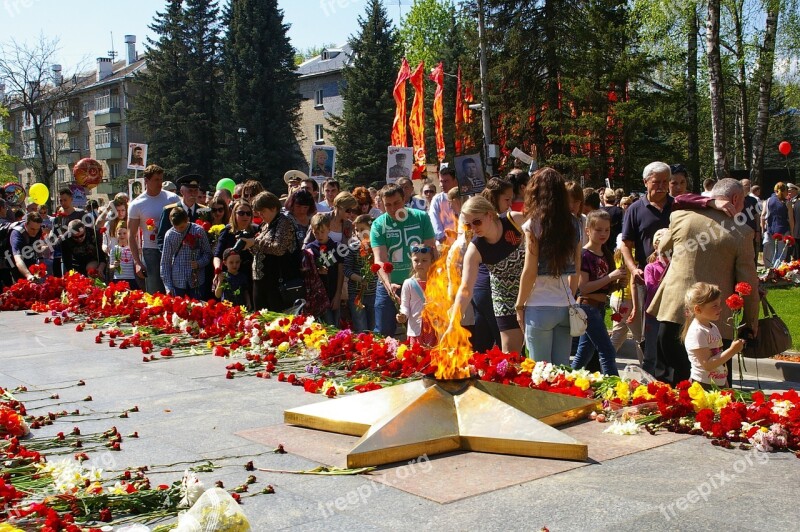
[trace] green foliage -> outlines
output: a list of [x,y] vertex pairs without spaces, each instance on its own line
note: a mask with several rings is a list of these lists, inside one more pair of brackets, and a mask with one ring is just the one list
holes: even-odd
[[[289,169],[297,168],[303,159],[295,139],[298,128],[300,97],[296,89],[295,54],[287,35],[288,27],[276,0],[235,0],[224,15],[226,31],[223,44],[224,104],[227,117],[219,126],[226,138],[226,159],[228,163],[224,175],[257,179],[274,192],[286,191],[282,176]],[[248,131],[242,137],[236,132],[243,127]]]
[[[18,162],[17,158],[10,154],[9,149],[9,142],[11,138],[10,132],[3,129],[0,132],[0,185],[12,182],[17,182],[17,178],[13,171],[14,164]],[[0,124],[6,123],[9,115],[6,107],[0,104]]]
[[342,88],[344,107],[341,115],[330,117],[332,142],[337,146],[337,172],[350,186],[367,185],[384,179],[386,164],[386,149],[389,144],[395,108],[392,93],[400,59],[397,34],[391,27],[386,11],[381,0],[369,0],[365,15],[359,17],[360,32],[349,40],[353,51],[352,62],[343,72],[344,82]]

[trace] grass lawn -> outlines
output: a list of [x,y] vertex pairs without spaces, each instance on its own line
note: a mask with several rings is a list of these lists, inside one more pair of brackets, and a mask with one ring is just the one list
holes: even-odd
[[767,299],[774,308],[777,313],[786,324],[792,336],[794,351],[800,351],[800,287],[785,287],[783,288],[771,288],[768,290]]
[[[792,336],[794,351],[800,351],[800,287],[773,287],[768,290],[767,299],[781,318],[787,325]],[[608,330],[612,329],[611,312],[607,311],[605,319],[606,325]]]

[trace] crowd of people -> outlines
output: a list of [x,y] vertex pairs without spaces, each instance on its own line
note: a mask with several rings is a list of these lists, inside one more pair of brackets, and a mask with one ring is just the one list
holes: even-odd
[[[470,198],[450,167],[440,169],[437,183],[426,181],[416,197],[414,183],[405,177],[380,189],[359,187],[347,192],[331,177],[321,184],[297,171],[286,172],[287,193],[279,198],[254,180],[237,185],[232,193],[224,189],[202,194],[208,184],[198,175],[184,175],[173,184],[164,181],[164,169],[152,164],[144,170],[144,191],[135,199],[119,193],[105,209],[75,209],[69,188],[58,191],[59,207],[53,217],[36,204],[14,224],[5,224],[0,282],[6,287],[18,279],[37,280],[29,269],[35,263],[45,264],[51,276],[72,270],[109,281],[125,281],[148,292],[226,301],[253,310],[283,311],[305,301],[304,311],[327,323],[390,336],[404,333],[411,342],[433,347],[441,340],[423,315],[429,274],[441,253],[460,275],[448,288],[452,303],[449,333],[456,324],[469,330],[473,350],[484,351],[496,345],[507,351],[526,352],[532,359],[617,374],[617,352],[630,336],[643,370],[668,383],[692,378],[706,384],[730,382],[730,359],[745,346],[734,338],[729,309],[720,303],[742,282],[754,288],[744,298],[744,328],[738,336],[745,338],[757,335],[758,301],[756,262],[760,254],[768,268],[798,254],[797,248],[776,245],[775,235],[794,235],[800,226],[800,203],[795,185],[779,183],[767,201],[760,200],[758,187],[729,178],[704,183],[703,195],[688,193],[690,182],[685,166],[653,162],[643,169],[641,194],[627,194],[620,188],[584,188],[549,167],[529,173],[521,168],[487,180],[484,191]],[[17,217],[0,198],[0,219],[14,221]],[[604,320],[610,309],[614,324],[609,333]],[[586,323],[575,331],[575,316]]]

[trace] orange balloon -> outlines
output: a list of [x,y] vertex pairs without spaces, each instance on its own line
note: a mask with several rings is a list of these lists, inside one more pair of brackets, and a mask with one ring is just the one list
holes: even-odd
[[73,168],[73,176],[77,185],[90,189],[94,188],[102,181],[104,173],[102,165],[98,161],[91,158],[84,158],[77,162]]

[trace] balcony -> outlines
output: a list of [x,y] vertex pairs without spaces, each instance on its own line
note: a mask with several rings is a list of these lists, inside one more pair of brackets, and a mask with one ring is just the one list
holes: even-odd
[[56,133],[73,133],[79,130],[80,121],[74,116],[69,116],[60,118],[55,121],[55,129]]
[[94,116],[95,118],[95,126],[104,126],[109,127],[121,125],[121,112],[119,107],[112,107],[96,111]]
[[122,150],[120,142],[108,142],[110,143],[97,144],[95,148],[95,158],[98,160],[122,159]]
[[58,165],[66,165],[71,167],[80,160],[81,154],[79,150],[68,150],[62,152],[58,154],[57,159]]
[[23,127],[21,131],[23,140],[28,141],[32,140],[36,138],[36,135],[34,127],[30,126],[26,127]]

